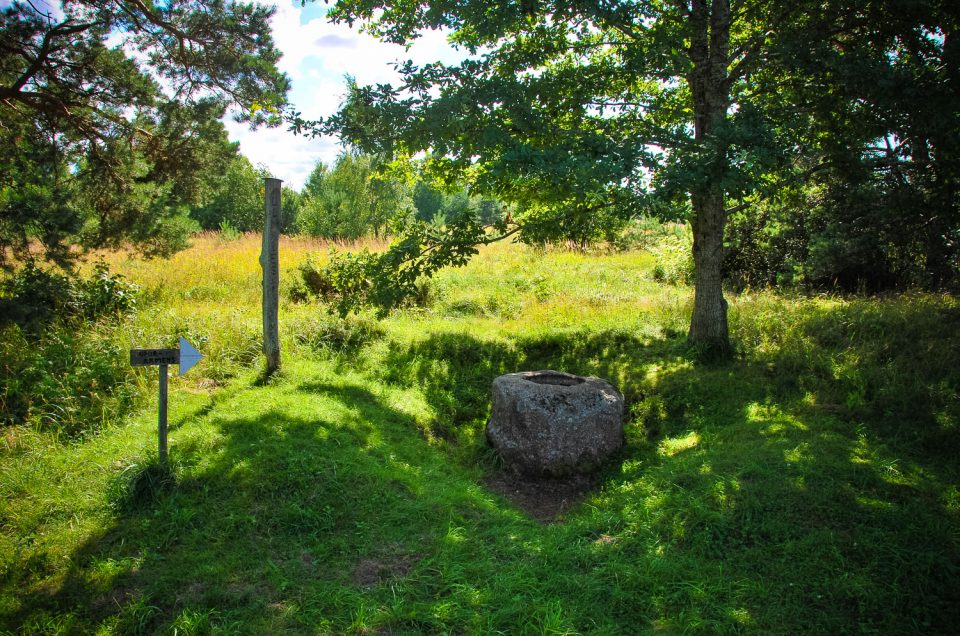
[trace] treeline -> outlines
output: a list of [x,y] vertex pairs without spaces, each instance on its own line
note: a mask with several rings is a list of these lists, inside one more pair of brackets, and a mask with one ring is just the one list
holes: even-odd
[[[874,292],[893,289],[953,287],[960,277],[960,225],[953,165],[928,156],[921,162],[900,150],[889,155],[882,139],[875,157],[822,157],[822,164],[811,164],[810,179],[781,187],[775,196],[757,197],[730,213],[725,238],[724,276],[732,288],[780,287]],[[300,191],[283,187],[282,223],[284,233],[347,241],[369,236],[385,238],[407,218],[440,225],[469,213],[488,225],[504,218],[507,206],[495,199],[473,196],[464,186],[446,190],[434,185],[421,172],[417,162],[407,166],[401,175],[381,168],[373,155],[344,153],[331,165],[318,163]],[[535,206],[513,206],[513,217],[525,225],[522,239],[529,243],[558,242],[584,248],[601,243],[632,246],[639,227],[649,234],[650,224],[639,223],[641,218],[686,218],[690,210],[666,201],[654,192],[641,207],[625,212],[619,209],[571,210],[567,215],[541,215]],[[263,213],[263,179],[270,174],[236,153],[220,174],[209,180],[204,194],[189,213],[197,228],[208,230],[260,231]]]
[[[494,199],[472,196],[464,186],[444,190],[417,176],[417,163],[407,167],[414,176],[395,176],[378,164],[374,156],[362,154],[342,153],[331,166],[321,162],[317,164],[300,191],[284,186],[282,194],[282,232],[289,234],[302,234],[332,240],[354,240],[366,237],[386,238],[396,224],[415,219],[441,226],[446,220],[471,214],[488,224],[501,219],[505,212],[504,205]],[[192,210],[191,215],[203,230],[260,231],[263,223],[263,180],[271,175],[266,169],[254,167],[244,156],[238,154],[221,177],[215,179],[207,199]]]

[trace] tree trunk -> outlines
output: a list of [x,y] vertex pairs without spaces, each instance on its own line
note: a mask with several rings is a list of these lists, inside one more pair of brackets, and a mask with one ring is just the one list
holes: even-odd
[[728,330],[727,307],[722,290],[723,233],[725,220],[722,189],[718,187],[712,192],[693,194],[692,201],[694,214],[693,223],[693,252],[695,268],[694,281],[695,290],[694,304],[688,336],[689,342],[710,357],[728,358],[732,353]]
[[704,354],[716,358],[729,358],[732,353],[728,330],[727,307],[722,290],[723,237],[726,218],[723,179],[729,169],[728,146],[716,134],[725,122],[730,103],[728,80],[728,53],[730,22],[729,0],[714,0],[708,8],[708,0],[692,0],[689,18],[691,44],[689,52],[693,67],[688,79],[693,101],[695,138],[708,162],[703,168],[704,180],[691,191],[693,243],[695,297],[688,340]]

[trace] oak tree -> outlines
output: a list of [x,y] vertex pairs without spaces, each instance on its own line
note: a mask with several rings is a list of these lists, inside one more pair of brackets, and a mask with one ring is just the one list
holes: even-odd
[[[342,111],[325,124],[349,142],[367,150],[404,156],[430,150],[433,170],[451,180],[468,179],[473,191],[517,204],[514,226],[500,224],[494,235],[471,219],[462,224],[462,231],[433,239],[447,241],[447,253],[460,262],[471,253],[471,245],[525,229],[542,235],[552,227],[581,224],[602,213],[629,216],[652,204],[652,191],[686,193],[694,235],[695,299],[688,339],[697,346],[723,358],[731,352],[722,282],[723,233],[728,203],[750,189],[750,167],[772,160],[764,145],[771,133],[758,125],[750,74],[762,66],[770,31],[783,11],[774,3],[742,2],[731,9],[729,0],[691,0],[684,2],[416,2],[396,4],[367,0],[341,0],[332,13],[334,19],[362,25],[386,41],[407,44],[426,29],[449,29],[451,41],[470,55],[460,64],[401,65],[402,85],[353,86]],[[411,256],[404,263],[435,269],[443,252],[429,240],[418,249],[402,240],[399,249]]]
[[[473,245],[515,232],[538,233],[589,223],[601,214],[628,216],[641,210],[685,214],[692,224],[695,296],[688,341],[705,352],[724,357],[731,353],[722,275],[725,229],[729,215],[754,208],[759,200],[844,160],[838,149],[853,147],[860,152],[895,133],[910,141],[899,154],[921,159],[935,137],[951,157],[957,113],[948,106],[937,126],[923,123],[923,117],[901,117],[901,127],[850,125],[860,113],[871,123],[929,110],[915,107],[922,96],[890,96],[865,85],[877,78],[856,82],[856,60],[872,59],[877,72],[891,59],[907,74],[913,69],[938,70],[912,86],[932,86],[956,76],[956,8],[935,0],[901,3],[861,0],[780,3],[767,0],[523,0],[491,4],[472,0],[390,3],[377,0],[340,0],[332,13],[333,19],[357,24],[385,41],[406,45],[428,29],[444,29],[468,57],[460,64],[399,65],[400,85],[352,86],[344,108],[324,126],[364,150],[404,156],[429,150],[434,171],[450,180],[467,179],[473,190],[516,204],[515,226],[499,225],[493,233],[470,219],[441,237],[415,226],[388,255],[366,261],[382,280],[409,286],[417,270],[431,272],[444,262],[463,262]],[[885,118],[862,112],[866,103],[895,114]],[[932,92],[939,98],[956,87]],[[370,292],[390,300],[398,295]]]

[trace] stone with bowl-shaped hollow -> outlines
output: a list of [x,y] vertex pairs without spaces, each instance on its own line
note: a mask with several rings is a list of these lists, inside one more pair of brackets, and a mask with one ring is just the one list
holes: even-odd
[[560,477],[588,473],[596,469],[622,446],[624,439],[623,423],[624,411],[623,395],[607,382],[599,378],[583,377],[551,370],[507,374],[495,378],[492,389],[492,412],[486,428],[487,438],[500,455],[508,468],[522,473],[541,476]]

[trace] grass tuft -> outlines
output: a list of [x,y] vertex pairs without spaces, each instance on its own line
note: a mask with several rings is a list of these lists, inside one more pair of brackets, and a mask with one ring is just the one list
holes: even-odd
[[161,498],[173,492],[177,485],[176,470],[169,462],[163,463],[155,459],[131,463],[124,467],[111,482],[107,491],[107,499],[110,507],[120,513],[124,513],[147,508],[158,502]]

